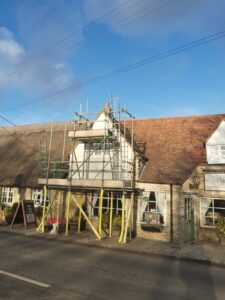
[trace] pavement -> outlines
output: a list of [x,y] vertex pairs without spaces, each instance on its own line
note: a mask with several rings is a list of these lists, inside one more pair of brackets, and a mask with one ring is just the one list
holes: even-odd
[[117,300],[149,300],[153,299],[162,300],[224,300],[225,290],[224,280],[225,276],[225,269],[206,264],[201,264],[191,261],[172,259],[164,256],[144,255],[131,251],[117,251],[87,244],[74,242],[78,235],[70,236],[66,241],[51,237],[41,238],[32,234],[19,234],[15,232],[0,231],[0,300],[31,300],[35,299],[58,300],[64,299],[103,300],[119,299]]
[[110,238],[104,238],[100,241],[89,231],[78,233],[69,234],[67,237],[63,234],[51,235],[48,233],[41,234],[36,232],[36,228],[24,229],[24,227],[16,226],[11,229],[7,226],[0,226],[0,232],[8,232],[31,236],[39,238],[59,240],[60,241],[80,244],[95,247],[101,247],[111,249],[117,251],[131,252],[144,255],[168,257],[172,259],[186,260],[206,264],[217,266],[225,268],[225,246],[213,241],[195,242],[186,243],[181,245],[160,241],[137,238],[133,239],[125,244],[118,244],[118,236],[114,236]]

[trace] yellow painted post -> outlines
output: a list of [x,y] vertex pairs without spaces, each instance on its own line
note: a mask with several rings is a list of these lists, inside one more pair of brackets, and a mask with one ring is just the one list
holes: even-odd
[[[78,223],[78,234],[80,232],[81,226],[81,219],[82,213],[81,215],[81,210],[79,209]],[[80,198],[81,200],[81,197]],[[82,204],[81,205],[82,207]]]
[[[54,202],[55,198],[58,193],[59,192],[57,192],[53,199],[50,203],[47,209],[48,210],[45,210],[44,218],[44,222],[49,212],[51,207],[52,207],[52,205]],[[37,230],[37,232],[43,232],[39,230],[42,229],[42,222],[41,222],[38,227]]]
[[133,212],[134,198],[134,193],[132,193],[131,196],[131,209],[130,224],[130,240],[132,238],[133,226]]
[[82,208],[77,200],[74,195],[71,195],[72,198],[77,206],[80,210],[85,219],[89,225],[96,236],[100,241],[101,239],[101,237],[95,228],[90,221],[88,217]]
[[69,214],[70,210],[71,194],[71,191],[69,191],[67,195],[67,204],[66,219],[66,224],[65,235],[68,236],[69,220],[69,216],[70,218]]
[[121,230],[119,239],[119,243],[121,243],[123,239],[124,228],[125,214],[125,193],[123,193],[122,198],[122,210],[121,225]]
[[112,234],[112,227],[113,213],[113,192],[111,192],[110,205],[110,212],[109,227],[109,235],[111,238]]
[[47,197],[47,188],[48,187],[44,186],[44,203],[42,215],[41,230],[42,233],[44,233],[45,218],[46,203]]
[[57,226],[59,226],[59,212],[61,204],[62,193],[60,190],[59,195],[58,203],[57,210]]
[[101,188],[100,193],[99,208],[99,218],[98,231],[100,236],[102,236],[102,212],[103,200],[104,190],[105,189]]

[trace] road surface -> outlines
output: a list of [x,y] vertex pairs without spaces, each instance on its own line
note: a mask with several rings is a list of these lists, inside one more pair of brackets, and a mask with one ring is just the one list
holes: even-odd
[[136,299],[158,300],[165,299],[208,300],[225,299],[225,269],[196,263],[165,258],[146,256],[81,245],[72,243],[2,232],[0,232],[0,299],[78,299]]

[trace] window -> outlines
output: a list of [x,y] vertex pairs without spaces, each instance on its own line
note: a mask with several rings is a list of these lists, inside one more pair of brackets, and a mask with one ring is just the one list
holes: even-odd
[[109,151],[113,149],[112,144],[113,143],[93,143],[89,144],[85,144],[85,150],[88,156],[90,150],[90,152],[94,151],[94,154],[97,156],[103,155],[105,149],[105,155],[109,155]]
[[95,144],[95,155],[97,156],[98,155],[102,155],[103,153],[103,144],[98,143],[100,144]]
[[222,145],[221,148],[221,154],[224,160],[225,158],[225,145]]
[[2,203],[9,204],[13,202],[13,188],[8,187],[4,187],[2,190]]
[[[44,195],[43,190],[38,189],[34,189],[32,195],[32,200],[34,201],[34,205],[37,206],[44,206]],[[46,200],[46,206],[50,205],[49,204],[49,198],[47,195]]]
[[147,222],[154,224],[166,224],[166,194],[165,192],[145,191],[140,199],[140,218],[139,218],[141,223],[149,223]]
[[[122,207],[122,203],[121,198],[122,200],[122,194],[116,194],[118,195],[113,195],[113,215],[121,215]],[[98,217],[99,215],[99,210],[100,194],[98,193],[93,193],[92,200],[92,216],[94,216]],[[110,203],[111,197],[110,193],[105,192],[103,196],[103,203],[102,212],[109,212],[110,210]]]
[[208,159],[209,163],[223,163],[225,160],[225,145],[209,145],[207,146],[208,152]]
[[200,207],[200,223],[202,227],[215,227],[216,222],[219,217],[225,217],[225,199],[205,198],[201,198]]

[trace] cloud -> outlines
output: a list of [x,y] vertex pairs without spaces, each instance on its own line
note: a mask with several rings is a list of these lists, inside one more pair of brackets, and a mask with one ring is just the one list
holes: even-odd
[[8,29],[4,27],[0,27],[0,73],[3,69],[5,67],[3,66],[8,64],[9,63],[14,64],[20,60],[24,54],[24,50],[19,43],[17,43],[14,39],[13,35]]
[[[15,17],[17,32],[16,38],[8,28],[0,28],[0,84],[1,90],[6,91],[12,88],[22,93],[24,99],[32,97],[36,97],[54,92],[59,89],[65,88],[72,83],[74,70],[71,69],[69,62],[81,45],[83,41],[83,36],[82,29],[83,23],[80,9],[79,11],[75,1],[69,0],[64,1],[54,0],[42,1],[30,0],[26,1],[16,2],[15,13]],[[71,96],[67,93],[67,97]]]
[[[113,14],[107,16],[102,22],[106,23],[111,31],[115,32],[115,33],[132,37],[151,35],[154,36],[159,36],[160,40],[164,36],[171,34],[197,35],[207,31],[211,32],[224,27],[224,16],[225,2],[222,0],[213,1],[215,0],[191,0],[187,1],[183,0],[164,0],[160,1],[152,0],[130,0],[129,2],[124,0],[115,0],[102,2],[102,0],[84,0],[84,10],[87,20],[93,20],[98,18],[103,14],[108,12],[114,10]],[[117,6],[119,8],[115,10]]]

